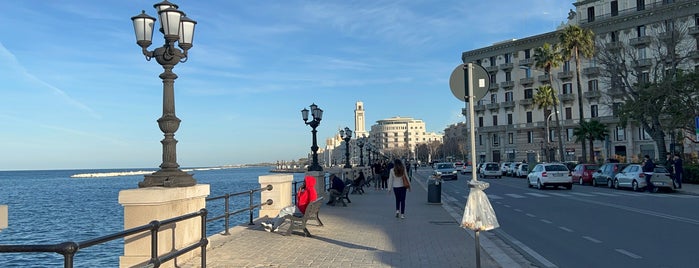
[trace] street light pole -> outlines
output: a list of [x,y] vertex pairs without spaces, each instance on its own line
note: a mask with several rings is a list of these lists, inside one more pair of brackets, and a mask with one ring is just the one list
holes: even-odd
[[367,144],[368,160],[368,165],[371,166],[372,164],[371,158],[373,156],[371,155],[372,153],[371,143],[369,143]]
[[[550,155],[549,148],[550,148],[549,144],[551,140],[550,139],[550,133],[549,122],[554,113],[550,113],[547,117],[545,122],[546,126],[546,157],[549,163],[550,162],[552,161]],[[560,160],[563,161],[563,159]],[[556,114],[558,113],[557,111]]]
[[[153,27],[156,19],[147,15],[144,11],[140,14],[131,18],[133,23],[138,45],[142,48],[142,52],[148,62],[153,58],[163,67],[164,72],[159,75],[163,82],[163,114],[157,121],[160,129],[164,134],[164,138],[161,142],[163,147],[162,162],[158,171],[146,176],[143,181],[138,184],[139,188],[150,187],[184,187],[196,185],[196,181],[192,175],[180,170],[177,162],[176,149],[177,141],[174,136],[179,127],[181,121],[175,114],[174,81],[178,76],[171,71],[178,62],[185,62],[188,58],[188,51],[192,46],[193,34],[196,21],[187,18],[184,12],[177,10],[178,6],[167,1],[163,1],[154,5],[160,19],[160,32],[164,34],[165,44],[151,52],[146,49],[152,44]],[[174,46],[177,42],[180,49]]]
[[302,118],[305,124],[310,126],[312,129],[312,144],[311,148],[312,152],[312,164],[308,167],[308,171],[323,171],[322,167],[319,165],[317,152],[319,148],[317,145],[317,133],[316,129],[319,125],[322,118],[323,110],[313,103],[310,107],[311,109],[312,120],[309,122],[308,120],[309,110],[304,108],[301,112],[302,112]]
[[359,166],[363,167],[364,166],[363,157],[363,148],[365,144],[365,137],[361,137],[363,138],[357,139],[357,145],[359,146],[360,150],[360,162]]
[[340,135],[345,142],[345,148],[346,146],[345,155],[345,163],[344,168],[351,168],[350,160],[349,143],[351,139],[352,135],[352,131],[347,127],[345,127],[344,130],[340,130]]

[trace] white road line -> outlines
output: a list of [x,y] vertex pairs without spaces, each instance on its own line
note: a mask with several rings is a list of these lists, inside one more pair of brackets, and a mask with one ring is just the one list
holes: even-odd
[[504,205],[505,207],[510,208],[512,207],[509,205]]
[[562,197],[569,197],[572,195],[568,194],[554,193],[548,193],[551,195]]
[[530,195],[536,197],[551,197],[548,195],[538,193],[534,193],[528,192],[524,194]]
[[496,229],[492,231],[495,232],[501,237],[511,242],[511,243],[525,252],[535,259],[545,267],[552,268],[559,267],[554,264],[523,243],[506,233],[500,229]]
[[598,192],[593,192],[594,194],[603,196],[616,197],[620,195],[617,194],[613,194]]
[[513,209],[517,212],[524,212],[520,209]]
[[571,193],[571,194],[579,196],[589,197],[593,197],[594,195],[582,193],[574,192]]
[[525,215],[530,217],[534,217],[532,218],[536,217],[536,215],[528,213],[525,214]]
[[632,253],[622,249],[614,249],[618,252],[632,258],[637,259],[641,259],[642,257],[638,255]]
[[568,232],[572,232],[574,231],[570,229],[562,226],[559,226],[560,229]]
[[635,193],[620,192],[622,191],[620,189],[618,193],[618,194],[622,195],[631,196],[637,197],[639,196],[643,196],[643,194]]
[[489,199],[495,200],[502,199],[503,199],[503,198],[497,195],[496,195],[491,194],[487,195]]
[[583,238],[588,240],[594,243],[602,243],[602,241],[598,240],[588,236],[583,236]]
[[515,194],[504,194],[507,196],[514,198],[526,198],[526,197],[521,195]]
[[542,219],[539,221],[541,221],[548,224],[551,224],[554,223],[548,220]]

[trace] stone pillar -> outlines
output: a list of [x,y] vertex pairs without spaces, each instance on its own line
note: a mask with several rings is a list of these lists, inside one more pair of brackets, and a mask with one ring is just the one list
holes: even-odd
[[325,191],[326,187],[325,182],[325,172],[323,171],[307,171],[304,176],[313,176],[316,180],[316,184],[315,186],[318,197],[321,197]]
[[[206,184],[198,184],[190,187],[151,187],[123,190],[119,194],[119,202],[124,208],[124,230],[148,224],[154,220],[163,220],[199,211],[206,206],[206,198],[210,192],[210,186]],[[162,227],[158,235],[158,254],[162,255],[174,249],[180,249],[197,242],[201,239],[201,219],[198,217],[176,223],[173,227]],[[120,257],[120,267],[141,267],[150,259],[151,245],[150,232],[127,237],[124,241],[124,255]],[[195,250],[163,264],[159,267],[175,267],[175,262],[181,263],[201,253]]]
[[292,188],[293,174],[273,174],[260,176],[258,178],[261,188],[271,184],[274,188],[270,191],[261,191],[261,200],[264,202],[269,199],[273,199],[273,204],[262,206],[259,211],[259,218],[266,216],[272,218],[276,217],[281,209],[292,204],[293,204],[292,197],[293,190]]
[[0,205],[0,231],[8,227],[8,220],[9,216],[8,211],[8,206],[6,205]]

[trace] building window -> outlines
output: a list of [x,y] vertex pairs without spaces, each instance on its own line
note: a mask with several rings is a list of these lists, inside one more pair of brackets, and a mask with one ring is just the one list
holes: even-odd
[[595,12],[594,7],[588,7],[587,10],[587,18],[588,22],[593,22],[595,19]]
[[505,101],[508,102],[513,101],[513,92],[511,91],[507,91],[509,92],[505,92]]
[[645,0],[636,0],[637,4],[637,11],[640,11],[645,10]]
[[513,144],[514,142],[514,134],[512,133],[508,133],[508,142],[509,144]]
[[479,135],[478,138],[480,147],[481,145],[482,147],[483,143],[482,135]]
[[492,56],[489,58],[490,62],[490,66],[493,67],[491,66],[496,66],[496,57],[494,56]]
[[570,61],[564,61],[563,64],[563,71],[565,72],[569,72],[570,70]]
[[563,94],[572,94],[572,83],[564,83],[563,86]]
[[498,124],[498,120],[497,115],[493,115],[492,118],[492,120],[493,126],[497,126]]
[[478,119],[478,123],[479,127],[483,127],[484,125],[484,121],[482,116],[481,115]]
[[491,99],[491,103],[497,103],[497,94],[491,94],[491,98],[489,99]]
[[618,141],[624,141],[625,139],[625,129],[622,127],[617,126],[616,128],[615,135],[615,140]]
[[638,132],[639,136],[639,140],[650,140],[651,138],[649,134],[641,127],[639,127],[638,130],[639,130]]
[[513,123],[513,116],[510,112],[510,114],[507,114],[507,123],[508,125],[512,125]]
[[[531,49],[525,49],[524,52],[524,57],[525,59],[529,59],[531,56]],[[528,67],[527,69],[529,69]]]
[[589,80],[588,83],[588,91],[592,91],[590,92],[596,91],[594,92],[598,91],[598,80]]
[[618,14],[618,1],[612,1],[611,4],[611,16],[617,16]]
[[529,78],[533,77],[531,75],[531,68],[527,68],[523,69],[525,72],[525,78]]
[[492,145],[495,146],[499,146],[499,135],[496,133],[494,133],[492,137],[493,137],[492,141]]
[[612,31],[611,33],[610,31],[610,40],[611,42],[615,42],[619,41],[618,38],[618,33],[616,31]]
[[646,35],[646,30],[645,25],[639,25],[641,26],[637,26],[637,37],[642,37]]
[[598,106],[596,105],[591,105],[590,107],[591,113],[591,117],[595,118],[598,117]]
[[646,84],[650,82],[649,73],[647,72],[641,72],[638,79],[639,83]]
[[566,141],[572,141],[574,139],[573,130],[572,128],[567,128],[566,131]]
[[509,53],[507,53],[503,55],[505,62],[506,63],[511,63],[511,56],[513,56]]
[[527,143],[531,143],[529,144],[533,143],[534,138],[533,131],[528,131],[527,134]]
[[565,119],[568,120],[572,119],[572,107],[566,107],[565,110]]
[[617,102],[616,102],[612,104],[612,115],[618,118],[620,110],[621,106],[621,103]]
[[524,91],[524,99],[532,99],[533,97],[533,89],[531,88],[525,88]]
[[508,71],[506,72],[505,73],[505,81],[512,81],[511,77],[511,73],[512,72]]
[[637,53],[638,58],[639,60],[648,58],[646,56],[646,48],[638,48]]
[[532,111],[527,111],[526,114],[526,121],[527,123],[531,123],[533,122],[533,118]]
[[497,82],[496,75],[491,75],[490,78],[490,83],[492,84],[496,84]]

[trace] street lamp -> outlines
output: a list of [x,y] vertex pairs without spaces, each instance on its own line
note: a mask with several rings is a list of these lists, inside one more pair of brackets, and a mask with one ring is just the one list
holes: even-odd
[[371,153],[372,155],[372,146],[371,148],[372,144],[371,143],[367,143],[366,146],[367,146],[368,158],[368,165],[371,166],[372,164],[371,157],[372,157]]
[[[171,71],[178,62],[185,62],[188,58],[188,51],[192,46],[193,34],[196,21],[187,18],[184,12],[177,9],[177,5],[167,1],[163,1],[154,5],[160,19],[160,31],[164,36],[165,42],[162,47],[157,48],[153,51],[146,50],[152,43],[153,28],[156,19],[147,15],[144,11],[140,14],[131,18],[133,23],[138,45],[142,48],[142,52],[148,62],[153,58],[163,67],[164,72],[159,75],[163,82],[163,115],[157,121],[160,129],[164,134],[164,138],[161,142],[163,147],[162,162],[158,171],[146,176],[143,181],[139,183],[139,187],[183,187],[196,185],[196,181],[191,175],[179,169],[179,165],[176,160],[176,147],[177,141],[174,137],[174,133],[178,130],[181,120],[175,116],[174,87],[174,81],[178,76]],[[175,47],[176,42],[180,49]]]
[[345,152],[345,163],[344,168],[351,168],[350,160],[349,143],[352,137],[352,131],[347,127],[345,127],[344,130],[340,130],[339,132],[341,137],[345,142],[346,149]]
[[358,139],[357,140],[357,145],[359,146],[360,150],[360,162],[359,166],[363,167],[364,166],[363,159],[363,148],[365,144],[365,137],[363,137]]
[[[550,163],[552,161],[550,156],[549,147],[550,137],[550,133],[549,122],[554,113],[550,113],[547,117],[545,121],[546,129],[546,147],[547,151],[546,152],[547,159]],[[557,114],[560,112],[556,111],[555,114]]]
[[302,111],[301,109],[303,121],[312,128],[312,144],[311,148],[312,152],[312,164],[308,167],[308,171],[323,171],[322,167],[319,165],[317,152],[319,147],[317,146],[316,129],[319,125],[319,124],[322,119],[323,110],[313,103],[310,106],[311,110],[310,110],[312,117],[312,121],[308,121],[309,110],[305,108]]

